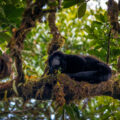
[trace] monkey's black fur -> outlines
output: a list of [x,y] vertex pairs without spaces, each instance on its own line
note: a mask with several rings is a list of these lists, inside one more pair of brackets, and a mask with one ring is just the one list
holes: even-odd
[[73,78],[78,81],[86,81],[90,83],[99,83],[103,81],[107,81],[111,76],[111,70],[108,65],[90,56],[84,56],[72,55],[68,55],[63,53],[59,51],[55,52],[49,57],[49,74],[54,73],[54,70],[60,69],[62,74],[63,73],[64,73],[68,75],[72,78]]

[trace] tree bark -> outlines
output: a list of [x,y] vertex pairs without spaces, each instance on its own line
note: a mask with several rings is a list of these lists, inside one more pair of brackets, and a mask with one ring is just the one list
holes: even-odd
[[[22,90],[20,95],[18,95],[22,97],[26,100],[32,98],[38,99],[41,100],[52,100],[50,99],[57,101],[58,104],[62,105],[62,104],[71,102],[75,100],[82,100],[80,99],[96,96],[101,96],[103,95],[110,96],[116,99],[120,99],[120,80],[112,80],[112,79],[105,82],[102,82],[98,84],[90,84],[86,82],[80,81],[82,82],[75,81],[65,74],[58,74],[60,75],[50,76],[44,77],[37,81],[30,81],[23,85],[21,85],[16,89],[18,90]],[[9,91],[8,89],[8,97],[15,95],[15,93],[14,89],[10,89]],[[0,94],[0,95],[1,100],[4,96],[4,91],[1,91]]]

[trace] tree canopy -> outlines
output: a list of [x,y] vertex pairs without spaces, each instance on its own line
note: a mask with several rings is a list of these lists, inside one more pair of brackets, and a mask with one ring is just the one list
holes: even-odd
[[[99,119],[102,120],[106,119],[113,120],[120,120],[120,107],[119,109],[120,101],[119,103],[120,95],[120,46],[120,26],[119,21],[120,1],[111,0],[107,0],[105,4],[107,8],[106,10],[99,4],[104,1],[80,0],[0,0],[0,71],[0,116],[1,120],[11,119],[42,120],[50,119],[51,120],[59,119],[64,120],[95,120]],[[95,56],[109,65],[112,70],[112,78],[108,81],[97,84],[90,84],[83,81],[78,82],[70,78],[65,74],[58,73],[53,76],[48,74],[48,58],[55,50],[60,50],[68,54],[90,55]],[[98,4],[93,10],[93,6],[89,5],[90,2]]]

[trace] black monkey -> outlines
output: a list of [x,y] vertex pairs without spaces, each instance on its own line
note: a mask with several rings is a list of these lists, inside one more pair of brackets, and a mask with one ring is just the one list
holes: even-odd
[[107,81],[111,76],[111,71],[110,67],[106,64],[98,60],[91,56],[84,56],[72,55],[68,55],[63,53],[59,51],[54,52],[52,55],[51,54],[48,61],[49,63],[49,74],[55,73],[54,72],[54,70],[56,70],[60,69],[61,73],[64,73],[68,75],[72,78],[73,78],[78,81],[86,81],[90,83],[99,83],[103,81]]

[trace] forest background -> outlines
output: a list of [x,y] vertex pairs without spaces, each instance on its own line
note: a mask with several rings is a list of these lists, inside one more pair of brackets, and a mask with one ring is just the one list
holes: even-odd
[[[0,120],[14,119],[43,120],[53,120],[57,119],[66,120],[112,120],[120,120],[120,103],[119,99],[120,91],[119,85],[120,85],[120,39],[120,27],[119,23],[120,7],[120,1],[110,0],[62,0],[50,0],[49,2],[46,0],[41,1],[37,0],[0,0],[0,67],[0,79],[1,77],[0,92],[1,97],[0,106]],[[64,97],[61,85],[62,84],[58,81],[54,88],[52,85],[54,90],[50,91],[55,97],[47,97],[48,93],[42,92],[51,88],[46,88],[46,84],[48,85],[49,81],[42,82],[46,79],[48,80],[52,76],[47,76],[46,72],[47,70],[47,59],[50,54],[54,51],[58,49],[68,54],[90,55],[95,56],[100,59],[106,63],[111,67],[113,74],[112,81],[112,87],[110,83],[106,83],[104,87],[103,84],[99,85],[100,93],[98,92],[95,94],[92,93],[83,95],[76,99],[72,99],[69,104],[66,103]],[[64,79],[69,80],[66,75],[61,77],[60,80]],[[42,79],[40,83],[41,86],[36,86],[36,82],[38,85],[40,78]],[[108,90],[108,87],[112,88],[115,86],[113,90]],[[37,87],[37,91],[33,90]],[[59,92],[55,93],[57,89]],[[95,88],[87,87],[91,89]]]

